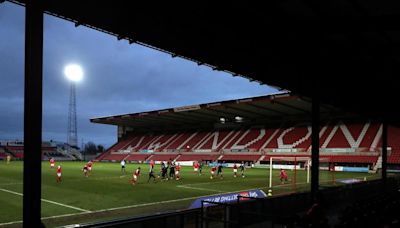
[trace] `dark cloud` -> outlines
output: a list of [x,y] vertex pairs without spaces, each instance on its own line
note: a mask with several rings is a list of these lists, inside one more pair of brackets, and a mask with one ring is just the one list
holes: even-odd
[[[51,16],[45,16],[44,57],[44,84],[43,131],[44,139],[66,140],[69,91],[69,83],[63,75],[63,68],[69,63],[80,63],[84,69],[85,76],[83,81],[77,85],[78,136],[79,140],[90,141],[111,145],[116,139],[116,127],[90,123],[88,118],[118,114],[136,112],[230,99],[267,94],[277,90],[237,77],[233,77],[228,74],[216,71],[179,58],[172,58],[167,54],[137,45],[129,45],[127,41],[118,41],[115,37],[81,26],[77,28],[71,23]],[[8,3],[0,4],[0,108],[0,139],[9,139],[22,138],[23,120],[24,24],[24,8]]]

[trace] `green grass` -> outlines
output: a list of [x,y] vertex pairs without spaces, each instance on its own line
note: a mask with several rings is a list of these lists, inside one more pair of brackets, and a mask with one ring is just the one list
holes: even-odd
[[[148,173],[148,165],[141,164],[142,174],[137,185],[133,187],[129,182],[132,171],[140,165],[134,164],[127,164],[128,175],[121,175],[120,165],[115,163],[94,163],[92,174],[89,178],[83,176],[81,170],[84,164],[80,162],[62,162],[63,174],[63,183],[56,183],[56,169],[50,169],[48,162],[42,162],[42,198],[51,201],[82,209],[92,213],[87,213],[74,209],[42,201],[42,214],[43,222],[49,227],[85,222],[98,221],[115,218],[148,214],[159,212],[187,208],[195,198],[201,196],[259,188],[267,192],[269,182],[267,169],[247,169],[245,178],[238,177],[234,179],[231,168],[224,168],[224,179],[216,178],[211,181],[208,168],[202,170],[204,175],[200,176],[193,174],[191,167],[184,167],[181,172],[182,179],[178,181],[173,180],[167,181],[160,181],[147,183]],[[22,196],[0,190],[0,224],[22,220]],[[23,163],[14,161],[10,164],[0,163],[0,188],[22,194],[22,169]],[[278,176],[278,171],[274,171],[273,178],[273,195],[293,192],[294,188],[293,183],[294,179],[292,171],[288,171],[290,182],[281,186]],[[297,191],[309,191],[310,184],[306,184],[306,172],[297,170],[296,181]],[[368,179],[377,178],[377,175],[368,174],[335,172],[335,179],[363,178],[365,175]],[[333,185],[331,173],[321,171],[320,180],[322,186],[329,186]],[[58,215],[76,214],[77,215],[53,218],[45,218]],[[97,211],[119,207],[128,207],[109,211]],[[20,223],[10,225],[10,227],[20,227]],[[159,165],[155,169],[159,171]],[[174,200],[171,202],[162,202]]]

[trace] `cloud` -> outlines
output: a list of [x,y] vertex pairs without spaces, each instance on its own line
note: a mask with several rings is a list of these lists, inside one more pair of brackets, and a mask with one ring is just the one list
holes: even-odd
[[[76,86],[77,98],[78,126],[78,140],[91,141],[109,146],[116,141],[116,127],[89,123],[89,118],[101,116],[144,111],[231,99],[268,94],[277,90],[238,77],[234,77],[223,72],[213,71],[209,68],[180,58],[171,58],[170,55],[137,45],[129,45],[127,41],[118,41],[115,37],[81,26],[77,28],[72,23],[50,16],[45,16],[44,52],[43,111],[43,137],[46,141],[51,139],[65,141],[67,136],[68,102],[70,85],[63,74],[63,67],[72,62],[81,64],[85,73],[84,80]],[[24,8],[9,3],[0,4],[0,74],[1,78],[0,89],[0,104],[2,108],[0,116],[0,126],[1,138],[22,138],[23,116],[24,56]]]

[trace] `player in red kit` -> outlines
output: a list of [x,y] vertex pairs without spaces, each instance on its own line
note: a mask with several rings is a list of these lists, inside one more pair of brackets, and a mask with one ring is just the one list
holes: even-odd
[[93,165],[92,161],[89,161],[87,164],[88,177],[89,176],[91,175],[92,165]]
[[215,173],[217,169],[216,166],[213,166],[211,169],[211,174],[210,179],[213,179],[215,177]]
[[52,157],[50,160],[50,167],[53,168],[55,167],[55,161]]
[[178,162],[175,168],[175,174],[176,180],[179,180],[180,178],[180,174],[181,166],[179,164]]
[[283,169],[281,169],[280,174],[281,185],[282,184],[286,183],[284,182],[287,181],[288,181],[288,176],[285,170]]
[[236,178],[237,176],[237,167],[236,163],[234,163],[233,168],[234,177]]
[[61,168],[60,164],[57,168],[57,180],[56,178],[57,183],[61,182],[61,174],[62,171]]
[[88,167],[89,166],[85,165],[82,170],[83,171],[83,175],[86,177],[88,177]]
[[194,173],[197,174],[199,166],[198,162],[195,162],[193,166],[194,168]]
[[131,184],[134,185],[137,183],[138,179],[138,178],[140,175],[140,169],[142,168],[138,167],[134,173],[133,173],[131,181]]

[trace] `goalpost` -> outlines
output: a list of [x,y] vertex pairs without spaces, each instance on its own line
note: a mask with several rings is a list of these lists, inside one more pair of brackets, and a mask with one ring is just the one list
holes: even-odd
[[[271,156],[269,163],[269,188],[271,192],[274,186],[273,182],[274,178],[279,180],[279,175],[274,176],[273,171],[275,169],[280,170],[280,169],[292,171],[292,180],[287,181],[293,184],[293,191],[296,192],[297,190],[298,181],[299,177],[302,179],[300,183],[306,185],[310,183],[310,177],[311,157],[307,156],[290,156],[282,157],[276,156],[278,157]],[[319,169],[329,171],[329,176],[326,176],[327,172],[321,173],[320,171],[320,175],[325,175],[323,181],[326,182],[330,182],[335,183],[334,166],[330,158],[326,157],[320,157],[319,160],[320,165]],[[298,171],[304,172],[300,176]],[[285,183],[281,184],[282,187]]]

